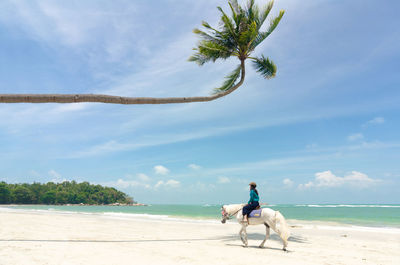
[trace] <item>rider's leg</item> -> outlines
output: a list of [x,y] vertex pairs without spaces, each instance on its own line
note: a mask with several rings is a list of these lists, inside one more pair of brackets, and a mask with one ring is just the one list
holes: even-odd
[[245,215],[243,217],[243,222],[248,222],[248,217],[249,216]]

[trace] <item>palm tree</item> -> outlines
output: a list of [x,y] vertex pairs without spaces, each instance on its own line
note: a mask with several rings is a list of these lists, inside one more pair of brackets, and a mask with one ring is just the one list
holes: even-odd
[[[89,102],[97,102],[117,104],[156,104],[179,103],[200,102],[211,101],[230,94],[243,84],[245,77],[245,62],[247,58],[252,61],[255,68],[264,78],[269,79],[274,77],[276,73],[276,65],[270,60],[262,55],[259,57],[252,57],[250,56],[257,46],[261,43],[272,33],[279,23],[284,13],[284,9],[280,11],[279,15],[271,20],[265,32],[260,30],[269,14],[273,6],[273,0],[268,3],[264,8],[260,8],[256,5],[254,0],[249,0],[246,6],[240,6],[237,0],[229,0],[228,4],[231,10],[231,18],[226,14],[220,6],[218,9],[221,13],[221,19],[219,29],[212,28],[208,23],[203,21],[202,25],[206,30],[194,29],[194,33],[199,35],[201,39],[196,48],[194,48],[195,54],[188,59],[201,65],[210,61],[214,62],[218,59],[226,59],[233,56],[238,58],[240,63],[231,74],[227,76],[225,81],[221,87],[215,89],[213,94],[209,96],[195,97],[160,98],[138,97],[126,97],[95,94],[0,94],[0,103],[66,103]],[[239,78],[240,75],[240,80],[236,83]]]

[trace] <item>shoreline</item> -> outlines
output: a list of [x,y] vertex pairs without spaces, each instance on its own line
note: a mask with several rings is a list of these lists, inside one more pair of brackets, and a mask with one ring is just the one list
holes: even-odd
[[11,207],[26,206],[24,207],[33,206],[31,207],[38,206],[148,206],[150,205],[141,203],[127,204],[122,203],[104,204],[85,204],[82,203],[78,204],[0,204],[0,207]]
[[[148,220],[158,222],[172,222],[195,223],[220,224],[220,219],[216,218],[196,218],[188,216],[162,215],[158,214],[138,213],[108,212],[90,212],[70,211],[34,209],[28,209],[6,208],[8,207],[0,204],[0,213],[5,212],[13,213],[47,215],[64,215],[91,216],[103,218],[126,220],[136,220],[143,221]],[[371,232],[376,232],[390,234],[400,234],[400,227],[392,226],[370,226],[355,224],[351,224],[332,221],[318,220],[287,219],[288,225],[292,228],[312,229],[329,230],[356,231]],[[227,221],[227,224],[237,224],[237,220],[233,219]],[[44,205],[47,206],[55,206],[53,205]]]
[[278,236],[273,231],[264,248],[257,248],[265,236],[265,227],[261,225],[248,227],[249,248],[243,248],[238,235],[240,225],[233,221],[227,224],[186,222],[173,220],[164,220],[133,218],[117,218],[104,215],[88,215],[77,213],[64,214],[54,211],[31,212],[11,210],[0,211],[0,265],[85,264],[143,264],[227,264],[242,264],[245,257],[246,263],[269,264],[289,265],[294,264],[308,265],[325,264],[400,264],[400,234],[384,233],[377,231],[368,231],[347,230],[340,226],[335,229],[325,229],[312,222],[307,227],[295,220],[289,220],[291,235],[287,252],[282,251],[282,244]]

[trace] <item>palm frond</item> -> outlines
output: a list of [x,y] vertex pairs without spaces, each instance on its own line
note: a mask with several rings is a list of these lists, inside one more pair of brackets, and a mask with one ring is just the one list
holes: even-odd
[[215,94],[227,91],[233,87],[236,81],[239,77],[241,72],[241,65],[237,65],[239,66],[232,72],[227,76],[224,78],[226,79],[221,87],[213,89]]
[[253,7],[253,17],[250,19],[255,22],[256,22],[256,23],[258,26],[260,22],[259,20],[260,14],[260,10],[258,6],[257,5]]
[[215,36],[211,36],[211,35],[199,29],[195,28],[193,31],[193,33],[200,35],[202,39],[212,41],[220,44],[221,40]]
[[223,45],[221,45],[212,41],[206,40],[202,40],[204,41],[199,42],[198,47],[194,49],[194,50],[198,51],[187,60],[194,62],[195,62],[200,65],[202,65],[207,62],[211,61],[215,61],[214,62],[218,59],[225,59],[231,56],[233,52],[233,51]]
[[260,12],[259,21],[259,28],[257,29],[260,29],[272,9],[274,2],[275,1],[271,0],[264,9]]
[[221,20],[223,22],[222,25],[225,31],[231,38],[236,39],[235,28],[235,27],[232,20],[226,14],[222,9],[221,7],[217,7],[220,12],[222,13]]
[[281,10],[279,15],[273,19],[271,20],[270,25],[267,31],[263,32],[259,32],[252,42],[249,47],[249,50],[252,51],[269,36],[277,26],[279,23],[281,19],[284,14],[284,12],[285,11]]
[[240,7],[237,0],[230,0],[229,3],[229,4],[234,10],[236,14],[237,12],[237,14],[241,12],[240,9]]
[[218,32],[208,33],[199,29],[195,28],[193,31],[193,33],[197,34],[204,40],[212,42],[220,46],[224,46],[228,49],[232,49],[235,45],[235,43],[229,38]]
[[258,6],[256,5],[254,0],[249,0],[247,6],[246,15],[248,19],[248,22],[249,24],[255,22],[257,26],[257,29],[259,29],[258,24],[259,26],[260,20],[259,21],[260,15],[260,10]]
[[269,27],[267,31],[270,35],[272,33],[279,23],[285,12],[284,10],[280,10],[280,12],[278,16],[271,20]]
[[215,60],[220,58],[225,59],[229,57],[231,54],[233,52],[226,47],[218,44],[211,41],[201,41],[198,47],[199,52]]
[[260,73],[265,79],[270,79],[274,77],[275,77],[277,69],[276,65],[270,60],[262,55],[261,58],[257,58],[253,59],[253,66],[255,67],[256,71]]
[[257,37],[257,24],[254,20],[248,27],[246,31],[242,32],[239,38],[240,45],[241,44],[248,44]]
[[269,36],[269,32],[259,32],[257,36],[256,36],[252,42],[249,47],[249,51],[251,52],[252,51],[261,43]]
[[236,24],[237,24],[237,15],[238,15],[235,9],[232,5],[231,2],[228,2],[229,5],[232,13],[232,17]]
[[239,32],[239,24],[240,26],[242,19],[246,16],[245,12],[246,13],[238,3],[237,0],[230,0],[228,3],[230,7],[232,14],[233,21],[235,22],[235,33],[238,34]]
[[[255,48],[267,38],[275,29],[284,15],[284,10],[280,11],[279,15],[271,19],[266,31],[261,31],[261,27],[269,15],[273,7],[274,0],[269,0],[268,4],[263,8],[259,8],[255,0],[248,0],[246,5],[242,6],[238,4],[238,0],[227,0],[231,13],[229,17],[221,7],[217,7],[221,15],[218,27],[214,28],[204,21],[202,23],[203,29],[194,29],[193,32],[199,36],[201,40],[197,45],[195,49],[195,54],[188,59],[201,65],[207,62],[219,59],[226,59],[232,56],[237,57],[242,63],[247,59],[253,60],[253,66],[264,78],[269,79],[274,77],[276,73],[276,65],[270,60],[262,56],[258,58],[250,57]],[[214,92],[219,93],[232,89],[240,76],[242,70],[240,64],[235,70],[225,77],[225,80],[221,87],[215,89]]]
[[251,22],[253,20],[255,16],[254,12],[255,10],[254,11],[255,5],[254,7],[255,1],[253,0],[249,0],[247,4],[247,16]]
[[206,28],[213,31],[218,34],[221,34],[221,32],[215,29],[209,25],[206,21],[202,21],[202,25]]
[[[198,52],[189,57],[188,61],[194,62],[201,66],[205,63],[211,60],[211,59]],[[195,48],[194,50],[196,50]]]

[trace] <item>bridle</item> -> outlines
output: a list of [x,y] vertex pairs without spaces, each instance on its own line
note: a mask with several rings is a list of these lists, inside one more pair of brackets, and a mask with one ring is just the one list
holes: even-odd
[[231,214],[232,215],[228,214],[222,207],[222,209],[221,213],[224,218],[225,221],[230,219],[234,216],[241,210],[242,210],[242,208],[238,209],[235,213]]

